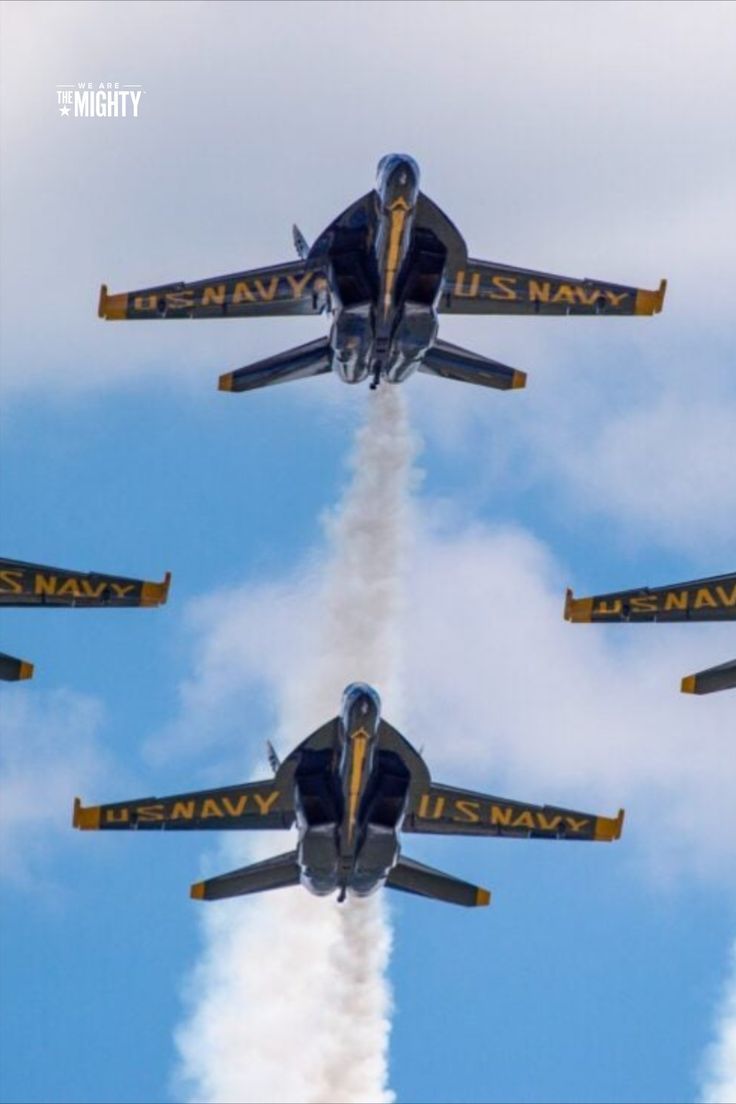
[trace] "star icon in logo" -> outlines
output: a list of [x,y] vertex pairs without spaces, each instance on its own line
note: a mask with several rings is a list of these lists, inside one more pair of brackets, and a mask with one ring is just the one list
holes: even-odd
[[70,108],[67,104],[67,106],[63,106],[59,108],[61,116],[69,116],[70,114]]

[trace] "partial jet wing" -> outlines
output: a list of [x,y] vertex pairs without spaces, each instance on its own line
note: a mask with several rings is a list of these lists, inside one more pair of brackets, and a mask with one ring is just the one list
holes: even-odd
[[223,375],[219,379],[219,390],[231,392],[244,392],[279,383],[311,377],[331,371],[331,352],[329,338],[318,339],[276,355],[264,359]]
[[73,816],[73,827],[84,830],[113,830],[136,829],[144,830],[229,829],[289,829],[295,820],[291,793],[278,786],[276,778],[266,781],[180,794],[161,798],[149,797],[111,804],[85,807],[76,798]]
[[192,885],[190,891],[190,896],[195,899],[204,900],[216,900],[251,894],[300,884],[300,868],[298,864],[296,850],[283,854]]
[[728,689],[736,689],[736,660],[701,671],[682,679],[681,686],[682,692],[701,695]]
[[110,320],[283,316],[317,314],[324,310],[327,300],[327,282],[323,264],[319,261],[306,262],[300,259],[294,262],[219,276],[192,282],[177,282],[121,293],[109,294],[106,284],[101,287],[98,310],[99,317]]
[[449,903],[468,907],[487,906],[490,902],[490,892],[484,889],[402,856],[397,864],[390,872],[385,884],[394,889]]
[[651,315],[662,311],[667,281],[662,280],[658,289],[649,290],[587,278],[580,279],[471,259],[459,267],[448,266],[438,306],[440,313],[464,314],[579,315]]
[[414,802],[403,823],[403,831],[430,834],[459,835],[502,836],[519,838],[566,839],[594,841],[610,841],[620,838],[625,812],[621,810],[615,819],[548,805],[540,806],[432,783]]
[[106,606],[124,607],[133,606],[157,606],[166,603],[171,577],[169,572],[160,583],[93,572],[88,573],[8,559],[0,559],[0,606],[37,606],[42,605],[91,607]]
[[736,620],[736,572],[655,588],[641,588],[609,593],[576,600],[571,590],[567,590],[564,619],[574,622],[619,622]]
[[28,679],[33,676],[34,667],[33,664],[15,657],[0,652],[0,680],[5,681],[18,681]]
[[524,388],[526,384],[526,373],[444,341],[439,338],[428,351],[419,365],[419,371],[441,377],[503,390]]

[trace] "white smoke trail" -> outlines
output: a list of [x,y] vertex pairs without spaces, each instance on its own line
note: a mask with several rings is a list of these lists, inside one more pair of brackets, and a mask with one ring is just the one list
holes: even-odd
[[[181,1063],[178,1078],[188,1099],[213,1104],[258,1101],[277,1104],[372,1104],[394,1100],[386,1086],[391,994],[385,974],[390,951],[390,933],[381,896],[344,903],[314,898],[300,888],[210,906],[205,916],[205,951],[189,982],[189,1016],[176,1034]],[[280,729],[292,744],[336,713],[343,687],[351,681],[368,681],[379,689],[389,718],[397,718],[402,557],[408,526],[410,477],[413,448],[402,393],[386,386],[371,397],[368,418],[357,437],[351,482],[337,512],[327,521],[331,545],[311,650],[297,670],[284,671]],[[266,854],[291,847],[292,837],[270,837]],[[247,861],[228,841],[228,859],[237,864]]]
[[705,1082],[701,1098],[702,1104],[736,1104],[736,942],[731,951],[730,971],[717,1019],[716,1039],[707,1051],[705,1061]]

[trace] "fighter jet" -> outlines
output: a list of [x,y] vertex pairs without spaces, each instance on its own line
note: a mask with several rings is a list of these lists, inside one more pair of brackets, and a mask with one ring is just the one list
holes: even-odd
[[624,812],[612,819],[553,806],[539,806],[433,783],[423,758],[396,729],[382,719],[379,695],[367,684],[353,683],[344,690],[340,714],[311,734],[281,764],[269,744],[269,756],[274,774],[272,779],[217,789],[85,807],[76,799],[72,825],[81,830],[289,829],[296,824],[299,842],[294,850],[191,886],[191,897],[210,900],[239,896],[300,884],[316,895],[366,896],[383,886],[470,908],[489,904],[490,892],[401,855],[399,833],[525,838],[614,841],[621,836]]
[[98,312],[101,318],[112,320],[296,316],[328,313],[333,317],[329,335],[221,375],[219,389],[238,392],[335,371],[345,382],[400,383],[417,370],[428,374],[504,390],[525,387],[525,373],[437,338],[439,314],[586,315],[608,316],[651,315],[662,310],[667,281],[654,291],[587,278],[575,278],[469,258],[464,238],[440,208],[419,189],[419,166],[409,155],[393,153],[380,160],[375,188],[350,205],[321,233],[310,248],[297,226],[292,229],[298,260],[192,282],[177,282],[111,295],[104,284],[101,288]]
[[[85,573],[0,557],[0,606],[57,606],[101,607],[157,606],[166,602],[170,583],[170,573],[159,583],[97,573]],[[0,653],[0,680],[16,681],[31,678],[35,669],[32,663]]]
[[[736,573],[732,573],[655,588],[644,588],[610,593],[587,598],[575,599],[571,590],[567,590],[564,614],[566,620],[574,622],[599,622],[710,621],[736,620]],[[682,692],[701,695],[736,687],[736,660],[683,677],[681,684]]]

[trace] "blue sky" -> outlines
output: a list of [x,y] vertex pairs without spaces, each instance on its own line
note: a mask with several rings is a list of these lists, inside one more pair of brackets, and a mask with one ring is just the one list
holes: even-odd
[[[683,1101],[722,1098],[734,1053],[706,1048],[727,1035],[735,904],[733,696],[690,700],[677,694],[680,676],[734,655],[731,625],[598,629],[562,623],[564,586],[586,593],[733,570],[736,527],[732,310],[734,7],[724,4],[3,4],[1,354],[3,555],[173,581],[169,606],[155,611],[4,611],[2,649],[36,662],[34,682],[3,688],[0,1100],[140,1102],[177,1099],[180,1067],[174,1035],[187,1017],[184,993],[211,937],[187,888],[202,870],[224,869],[212,840],[74,834],[69,826],[73,795],[94,801],[236,781],[262,764],[265,739],[295,742],[310,730],[285,732],[284,703],[321,616],[312,581],[330,554],[323,519],[344,492],[353,440],[370,396],[331,377],[242,397],[217,392],[218,374],[324,332],[324,320],[112,325],[96,319],[97,287],[104,279],[112,291],[276,262],[291,256],[291,221],[312,241],[333,215],[370,187],[381,154],[404,148],[420,161],[423,188],[458,223],[474,256],[651,287],[670,277],[664,314],[651,320],[443,319],[442,336],[528,371],[528,390],[503,395],[418,377],[405,384],[411,424],[420,444],[402,637],[400,724],[442,781],[628,816],[621,843],[600,849],[493,841],[424,841],[412,855],[493,888],[493,907],[471,915],[412,900],[390,898],[392,1021],[388,1084],[400,1101]],[[145,89],[140,119],[60,119],[55,85],[85,79],[141,83]],[[245,1039],[274,1000],[265,977],[237,1024]],[[311,1045],[308,1023],[281,1043],[294,1064]],[[226,907],[248,937],[249,903]],[[281,994],[285,1023],[300,986]]]

